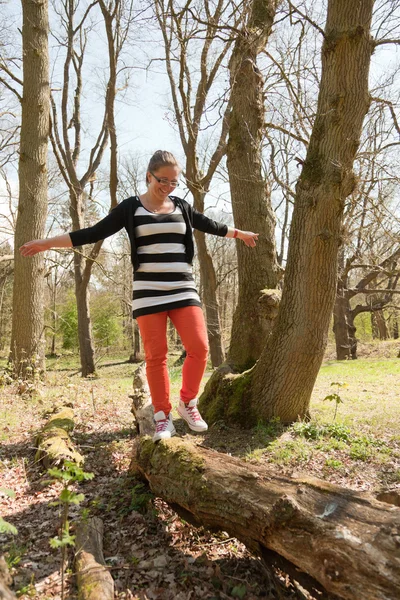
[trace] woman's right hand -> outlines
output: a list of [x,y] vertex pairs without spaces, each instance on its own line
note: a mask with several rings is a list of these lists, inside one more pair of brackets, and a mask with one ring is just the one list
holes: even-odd
[[47,250],[51,247],[49,244],[48,240],[44,239],[37,240],[33,240],[26,243],[21,246],[19,250],[22,256],[26,257],[33,256],[39,253]]

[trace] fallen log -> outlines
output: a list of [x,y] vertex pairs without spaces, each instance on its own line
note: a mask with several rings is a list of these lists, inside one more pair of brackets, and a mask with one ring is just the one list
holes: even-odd
[[110,573],[105,564],[103,553],[103,523],[101,519],[94,517],[86,521],[80,522],[77,528],[76,537],[76,546],[77,550],[75,560],[79,600],[114,600],[114,582]]
[[348,600],[398,600],[400,587],[400,508],[378,501],[370,495],[347,489],[307,476],[292,478],[278,476],[266,467],[254,466],[232,457],[175,438],[155,444],[147,437],[138,438],[135,454],[131,464],[131,471],[147,479],[153,492],[171,504],[182,508],[195,522],[213,530],[222,530],[239,539],[251,550],[261,556],[271,550],[282,556],[322,585],[327,592]]
[[62,407],[59,411],[52,415],[36,437],[36,445],[37,451],[35,457],[35,461],[42,461],[45,467],[48,468],[53,465],[59,465],[66,460],[82,465],[84,461],[83,457],[75,448],[70,438],[69,434],[74,428],[74,414],[72,409],[68,407]]

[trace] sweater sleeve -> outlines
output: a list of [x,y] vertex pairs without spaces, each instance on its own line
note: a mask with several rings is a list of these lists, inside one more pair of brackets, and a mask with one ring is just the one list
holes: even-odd
[[108,237],[121,230],[125,224],[123,202],[121,202],[104,218],[93,226],[75,231],[69,233],[73,247],[94,243],[100,240],[103,240]]
[[203,214],[192,208],[193,220],[193,227],[198,230],[207,233],[215,235],[222,237],[225,237],[228,231],[228,226],[213,220],[207,217]]

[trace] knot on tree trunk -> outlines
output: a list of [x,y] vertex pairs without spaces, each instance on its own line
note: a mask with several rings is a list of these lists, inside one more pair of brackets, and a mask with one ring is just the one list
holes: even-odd
[[274,320],[278,315],[282,292],[278,289],[265,289],[261,291],[261,295],[258,299],[258,303],[260,308],[260,312],[262,316],[266,319],[270,320]]

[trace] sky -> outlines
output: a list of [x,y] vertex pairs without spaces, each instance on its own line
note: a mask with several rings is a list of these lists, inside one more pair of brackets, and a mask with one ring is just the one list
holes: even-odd
[[[133,28],[132,41],[129,51],[124,57],[125,64],[130,67],[130,83],[126,90],[119,94],[116,107],[119,156],[132,154],[138,156],[145,166],[153,152],[158,149],[166,149],[172,151],[183,163],[183,153],[178,134],[170,120],[172,116],[169,84],[162,61],[154,60],[163,57],[162,42],[159,35],[149,25],[146,21],[142,21],[139,27]],[[103,100],[102,96],[104,73],[104,67],[108,60],[103,24],[101,18],[97,18],[90,33],[85,73],[82,112],[84,126],[83,147],[83,154],[87,153],[96,136],[103,113]],[[62,78],[62,56],[56,36],[57,32],[55,13],[51,10],[51,22],[50,51],[53,68],[51,75],[53,89],[61,86]],[[372,81],[388,70],[399,56],[400,48],[396,46],[385,46],[372,56]],[[3,17],[10,34],[18,42],[20,38],[18,30],[21,26],[21,5],[19,0],[7,0],[2,6]],[[216,180],[208,198],[213,207],[220,195],[227,196],[227,188]],[[5,196],[4,184],[0,179],[0,212],[8,214],[8,204]],[[11,173],[10,182],[16,198],[18,193],[17,173]],[[104,205],[104,212],[107,212],[107,194],[100,194],[101,201]],[[228,204],[223,202],[223,209],[228,211]],[[106,166],[108,159],[107,155],[102,164]],[[177,195],[183,195],[185,190],[179,190]],[[54,91],[56,98],[61,92]],[[147,68],[151,59],[153,59],[151,66]]]

